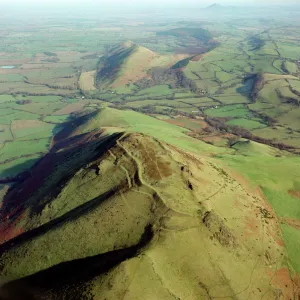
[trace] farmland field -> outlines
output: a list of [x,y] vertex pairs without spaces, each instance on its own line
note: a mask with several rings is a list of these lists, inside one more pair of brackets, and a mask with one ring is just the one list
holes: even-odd
[[[45,25],[27,36],[35,39],[30,44],[21,27],[19,33],[6,39],[0,58],[1,65],[15,68],[0,68],[0,80],[2,84],[0,90],[0,115],[2,151],[7,151],[9,143],[30,139],[48,139],[49,148],[51,138],[59,129],[60,124],[68,122],[75,116],[84,112],[96,110],[107,102],[109,106],[125,107],[151,114],[168,114],[172,117],[179,113],[192,117],[204,115],[215,118],[226,118],[224,125],[241,127],[265,138],[265,132],[271,132],[270,138],[279,140],[284,137],[285,143],[295,146],[299,141],[298,110],[292,110],[293,105],[299,103],[300,85],[294,40],[288,37],[284,41],[277,38],[282,35],[282,29],[269,28],[268,33],[259,34],[259,39],[242,40],[248,30],[240,29],[236,20],[231,21],[231,32],[227,27],[221,28],[215,23],[206,23],[208,31],[214,31],[214,40],[219,44],[204,52],[192,54],[187,47],[196,47],[192,38],[196,31],[173,30],[172,24],[160,26],[155,25],[137,28],[132,27],[125,21],[120,21],[125,30],[123,35],[119,37],[120,27],[97,24],[90,19],[86,35],[79,29],[75,29],[70,36],[66,28],[52,28],[53,20],[45,19]],[[101,86],[98,75],[99,61],[103,62],[114,50],[120,57],[120,70],[107,76],[105,85]],[[254,103],[252,94],[255,87],[256,74],[263,74],[264,84],[259,90]],[[44,42],[43,35],[45,30],[49,31],[55,43]],[[266,118],[276,118],[278,130],[270,128]],[[262,40],[264,44],[259,50],[250,45]],[[18,35],[23,37],[23,49],[19,50]],[[176,48],[179,42],[186,42],[186,48]],[[254,37],[262,24],[258,22],[253,33]],[[134,65],[147,59],[147,66]],[[31,126],[15,126],[22,121]],[[163,42],[166,36],[169,40],[168,44]],[[139,76],[132,78],[133,71]],[[282,135],[289,130],[288,137]],[[6,51],[8,46],[15,50]],[[114,84],[108,85],[108,80]],[[119,42],[121,46],[115,47]]]

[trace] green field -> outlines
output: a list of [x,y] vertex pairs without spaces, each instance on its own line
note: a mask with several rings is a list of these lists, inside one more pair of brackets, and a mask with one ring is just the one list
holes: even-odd
[[140,96],[145,96],[149,97],[162,96],[168,95],[173,93],[173,92],[168,85],[159,85],[154,87],[145,89],[140,91],[135,95]]
[[33,154],[40,153],[46,153],[49,147],[50,143],[49,139],[39,139],[41,140],[21,141],[7,142],[4,146],[0,151],[0,162],[4,162],[11,159]]
[[297,73],[298,69],[297,65],[293,62],[287,61],[285,63],[285,67],[288,71],[288,72],[292,74]]
[[250,130],[267,127],[268,126],[260,122],[248,119],[241,118],[237,118],[229,121],[225,123],[232,126],[236,126],[244,128]]
[[297,273],[300,273],[299,252],[300,242],[299,244],[300,238],[300,232],[299,230],[287,225],[282,225],[282,230],[284,238],[284,240],[287,246],[288,255],[289,255],[291,262],[292,265]]
[[205,112],[208,116],[215,117],[246,117],[252,113],[244,106],[242,105],[229,105],[227,106],[222,106],[217,108],[213,108],[205,110]]

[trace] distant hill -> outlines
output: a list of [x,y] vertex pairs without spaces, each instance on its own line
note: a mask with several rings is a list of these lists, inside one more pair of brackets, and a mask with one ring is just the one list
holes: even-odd
[[208,6],[203,9],[208,10],[219,10],[224,8],[225,7],[219,4],[215,3],[213,4]]
[[202,28],[187,28],[183,27],[185,28],[178,28],[160,32],[157,33],[157,35],[166,35],[178,37],[182,38],[183,37],[192,37],[204,43],[208,43],[213,37],[211,33],[207,30]]
[[220,9],[224,7],[220,4],[215,3],[211,5],[210,5],[204,8],[207,9],[211,10],[214,9]]
[[136,44],[130,41],[126,42],[116,46],[109,51],[109,53],[100,60],[96,77],[97,81],[97,85],[107,88],[110,87],[114,88],[141,80],[142,78],[146,77],[149,70],[155,67],[171,66],[178,61],[186,57],[186,55],[179,54],[175,55],[161,55],[150,50],[142,46]]

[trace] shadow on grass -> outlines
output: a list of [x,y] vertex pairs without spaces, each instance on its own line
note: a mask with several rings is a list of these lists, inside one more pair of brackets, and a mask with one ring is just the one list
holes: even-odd
[[25,208],[29,208],[33,214],[37,214],[50,202],[58,195],[65,184],[77,171],[93,161],[100,158],[109,148],[115,145],[116,141],[123,133],[118,133],[104,137],[100,134],[92,133],[87,133],[74,138],[61,140],[61,145],[68,148],[59,148],[59,141],[56,147],[42,158],[30,171],[30,175],[22,181],[12,187],[5,196],[2,202],[3,204],[0,214],[0,221],[8,220],[13,220],[17,218],[21,215]]
[[11,296],[7,299],[21,300],[32,299],[42,299],[38,296],[44,296],[50,292],[52,297],[46,299],[93,299],[92,296],[87,293],[87,288],[85,283],[102,274],[105,273],[122,262],[137,255],[141,249],[147,245],[152,240],[153,236],[152,226],[148,225],[145,229],[139,243],[133,246],[117,250],[112,251],[94,256],[61,263],[50,268],[37,273],[6,284],[0,288],[0,300],[1,298],[1,292]]
[[29,169],[33,167],[37,162],[39,160],[38,158],[34,159],[27,158],[29,159],[21,164],[17,164],[9,168],[8,168],[1,172],[0,180],[0,184],[5,184],[19,182],[23,180],[24,178],[28,177],[30,173]]
[[[13,165],[6,169],[2,169],[0,172],[0,184],[13,183],[22,181],[30,175],[30,169],[42,158],[42,154],[40,158],[31,159],[32,156],[37,156],[40,154],[36,152],[36,155],[27,155],[28,160],[21,162],[23,163]],[[67,122],[62,124],[58,124],[54,127],[52,131],[54,135],[53,138],[53,142],[55,143],[62,140],[67,138],[76,128],[86,122],[88,119],[93,117],[97,112],[92,113],[75,119],[72,119]],[[17,159],[26,159],[26,155]],[[10,163],[13,164],[13,161]]]
[[251,75],[245,78],[244,78],[243,82],[243,86],[240,87],[236,89],[237,92],[243,96],[248,97],[250,99],[253,92],[254,86],[255,88],[256,76],[258,75],[254,74],[256,75]]

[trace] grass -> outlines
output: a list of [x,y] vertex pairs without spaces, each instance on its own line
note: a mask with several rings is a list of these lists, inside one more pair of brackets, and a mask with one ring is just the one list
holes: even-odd
[[251,113],[247,108],[242,105],[227,105],[229,106],[224,106],[216,108],[206,109],[205,112],[208,116],[215,117],[248,117]]
[[290,226],[283,224],[281,226],[285,243],[287,248],[288,255],[292,266],[299,275],[300,271],[300,262],[299,258],[300,240],[300,230],[294,228]]
[[194,152],[222,152],[225,150],[207,144],[198,140],[193,139],[185,134],[188,130],[179,127],[154,118],[149,116],[145,115],[129,110],[121,111],[110,108],[104,108],[97,115],[86,124],[79,129],[83,132],[91,131],[97,128],[108,127],[112,128],[112,130],[134,132],[138,132],[149,135],[186,150]]
[[277,74],[279,74],[283,73],[273,66],[273,62],[274,58],[269,56],[263,57],[265,58],[256,57],[250,61],[253,66],[253,72],[257,73],[261,72]]
[[0,117],[0,124],[9,124],[14,120],[36,120],[40,118],[41,117],[37,114],[32,113],[28,112],[16,112],[16,113]]
[[297,147],[299,147],[300,139],[300,134],[297,132],[292,131],[285,127],[274,126],[276,127],[269,127],[258,129],[253,130],[253,134],[268,139],[273,139],[278,142],[283,142],[283,143]]
[[242,118],[238,118],[236,119],[231,120],[227,122],[226,123],[226,124],[234,126],[237,126],[250,130],[267,127],[267,125],[257,121],[249,119]]
[[[300,157],[296,156],[287,156],[277,157],[268,155],[254,156],[247,157],[243,156],[220,155],[217,159],[221,162],[236,170],[248,178],[251,183],[255,186],[261,186],[265,188],[287,194],[288,190],[293,189],[294,185],[295,179],[299,178],[298,173],[298,167],[300,164]],[[266,198],[271,203],[273,199]],[[289,211],[289,207],[285,207],[285,210]],[[270,194],[269,196],[274,195],[275,194]]]
[[18,158],[23,156],[26,155],[30,155],[38,153],[43,153],[47,152],[50,143],[49,138],[45,138],[45,139],[36,140],[24,141],[20,141],[6,142],[3,148],[1,149],[0,154],[0,161],[3,162],[10,159],[14,158]]
[[163,96],[168,95],[173,93],[172,89],[167,85],[158,85],[156,86],[142,90],[135,94],[138,96],[149,96],[147,97]]
[[294,89],[300,93],[300,80],[289,80],[289,83],[293,89]]
[[228,95],[214,96],[215,99],[221,102],[223,103],[221,104],[228,105],[237,103],[241,104],[242,103],[249,103],[249,101],[248,97],[241,95],[237,94],[231,94],[233,95]]
[[298,98],[300,102],[300,97],[295,94],[291,91],[290,87],[286,86],[288,87],[280,87],[278,90],[281,96],[285,98],[290,98],[295,99],[297,100]]
[[6,82],[21,82],[19,81],[23,82],[24,81],[24,77],[22,75],[16,74],[10,74],[2,75],[1,73],[0,77],[0,81],[1,83]]
[[265,195],[272,206],[276,213],[279,217],[291,218],[293,219],[300,220],[300,214],[299,199],[296,198],[291,196],[286,192],[275,190],[277,189],[272,189],[265,187],[262,188],[262,189]]
[[287,61],[285,61],[284,66],[285,64],[285,67],[288,71],[291,75],[292,74],[297,73],[298,69],[297,65],[293,62]]
[[19,128],[15,129],[14,130],[13,124],[15,123],[12,123],[13,133],[16,139],[21,138],[31,136],[33,135],[33,137],[39,136],[40,139],[41,137],[41,136],[45,138],[47,137],[51,137],[54,129],[55,125],[49,124],[43,122],[39,122],[35,125],[33,125],[28,128],[24,128],[24,129],[20,126]]
[[133,84],[127,84],[125,85],[121,85],[117,87],[116,86],[113,90],[118,94],[130,94],[135,93],[138,89],[138,87]]
[[300,111],[300,107],[294,107],[296,108],[292,109],[278,117],[279,122],[282,124],[292,128],[295,130],[300,130],[299,115]]
[[188,91],[184,92],[179,92],[175,93],[174,97],[175,95],[175,98],[179,99],[178,98],[182,99],[180,98],[192,97],[196,96],[196,94],[192,92]]
[[235,74],[231,74],[226,72],[216,72],[216,75],[217,79],[221,81],[222,82],[226,82],[232,80],[236,78],[236,75]]
[[23,157],[25,158],[19,158],[7,163],[0,163],[0,177],[11,177],[15,176],[24,171],[30,168],[37,162],[40,157],[39,155],[34,155],[36,156],[32,156],[29,158]]
[[47,105],[44,104],[46,103],[32,103],[24,105],[20,105],[20,108],[18,109],[25,111],[41,115],[41,114],[45,115],[49,115],[53,113],[58,110],[62,109],[63,107],[67,105],[67,103],[57,102],[52,102]]
[[59,102],[62,98],[63,97],[58,96],[25,96],[19,95],[15,98],[18,100],[30,100],[34,102],[41,103]]
[[7,140],[12,140],[13,138],[10,130],[10,126],[8,125],[0,125],[0,142],[3,142]]
[[267,145],[261,144],[250,140],[242,139],[241,139],[232,146],[232,148],[236,150],[235,155],[252,156],[276,156],[280,151]]
[[69,121],[70,117],[69,115],[62,115],[58,116],[46,116],[44,119],[45,122],[53,123],[58,124],[63,123]]
[[279,49],[279,53],[280,53],[282,57],[294,60],[297,60],[299,57],[299,49],[297,44],[285,43],[283,43],[279,42],[278,44],[277,42]]
[[138,101],[128,102],[129,103],[125,104],[131,107],[141,107],[150,105],[153,106],[166,106],[176,108],[190,107],[190,105],[180,101],[174,100],[142,100]]
[[276,59],[276,61],[275,59],[273,63],[274,69],[275,67],[278,71],[283,72],[282,69],[282,60],[281,60]]
[[12,95],[6,94],[8,95],[0,95],[0,103],[11,102],[9,101],[14,101],[16,100]]

